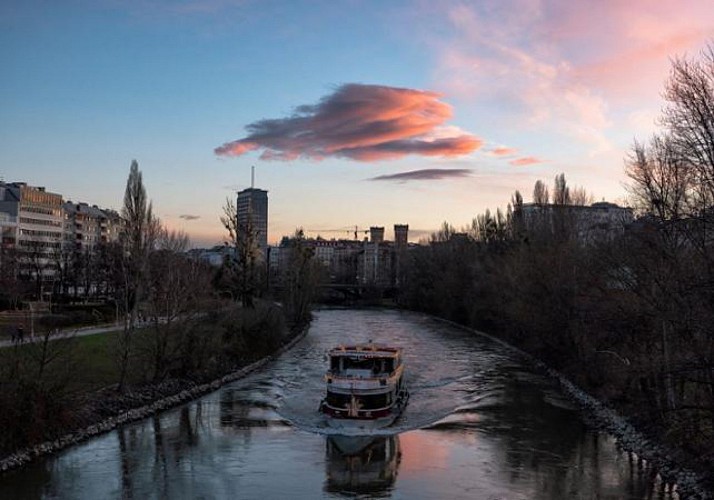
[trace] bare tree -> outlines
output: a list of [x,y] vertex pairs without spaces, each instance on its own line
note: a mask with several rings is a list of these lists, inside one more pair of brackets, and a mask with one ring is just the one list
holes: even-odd
[[548,189],[542,181],[538,180],[535,184],[533,194],[533,203],[543,206],[549,204],[549,194]]
[[636,208],[642,213],[651,214],[663,221],[680,219],[689,214],[690,201],[695,183],[693,172],[685,158],[678,150],[676,144],[670,135],[654,135],[648,145],[638,142],[634,143],[632,151],[626,161],[625,172],[632,182],[628,187]]
[[7,246],[0,243],[0,295],[5,297],[13,309],[17,309],[20,300],[22,289],[22,284],[20,280],[20,273],[19,268],[20,264],[19,253],[17,249],[13,246]]
[[55,254],[59,249],[60,243],[44,240],[29,240],[24,242],[18,253],[19,267],[18,271],[21,278],[28,282],[32,282],[34,286],[34,290],[33,294],[37,300],[41,300],[45,290],[46,283],[51,280],[55,273]]
[[253,227],[252,220],[248,216],[246,224],[239,224],[237,211],[235,203],[231,199],[227,199],[223,209],[223,214],[220,218],[221,222],[228,233],[228,237],[225,245],[230,248],[231,253],[225,257],[223,269],[225,278],[235,298],[240,297],[243,307],[254,307],[254,298],[258,292],[260,279],[257,264],[260,252],[258,247],[257,230]]
[[169,251],[173,253],[184,253],[190,246],[190,239],[188,234],[181,230],[169,230],[166,228],[162,228],[159,233],[157,246],[159,250]]
[[553,204],[563,206],[571,204],[570,191],[563,172],[555,177],[553,193]]
[[663,93],[668,102],[661,120],[665,130],[645,144],[635,143],[626,164],[626,172],[631,180],[630,191],[640,211],[654,216],[649,228],[635,239],[636,249],[626,253],[623,259],[636,278],[632,283],[633,294],[649,313],[653,338],[658,349],[650,355],[652,379],[648,384],[663,421],[672,430],[686,429],[697,432],[714,421],[714,345],[711,326],[714,322],[714,255],[711,235],[714,195],[714,59],[714,46],[710,45],[698,59],[676,58]]
[[126,187],[122,212],[123,227],[120,233],[120,241],[122,246],[121,271],[123,282],[122,292],[123,308],[125,314],[123,330],[119,337],[119,345],[118,360],[120,369],[119,390],[123,390],[126,383],[128,366],[132,348],[132,340],[137,324],[138,305],[145,292],[150,252],[154,245],[160,225],[158,220],[153,216],[151,203],[147,198],[138,164],[135,159],[131,165]]
[[303,230],[299,228],[289,242],[289,252],[287,269],[284,278],[284,305],[288,319],[292,325],[302,325],[310,320],[310,308],[315,296],[321,275],[321,267],[314,257],[314,249],[306,246]]
[[673,61],[669,79],[665,87],[664,96],[670,104],[664,109],[662,123],[672,135],[672,139],[683,161],[690,165],[696,174],[700,206],[707,207],[714,201],[714,104],[714,44],[710,44],[702,53],[700,59],[677,58]]
[[210,284],[210,272],[203,263],[188,257],[185,253],[190,243],[187,234],[181,231],[171,231],[161,229],[158,240],[158,249],[150,255],[149,282],[147,293],[147,305],[153,332],[148,341],[148,345],[154,381],[160,380],[166,376],[171,360],[177,357],[179,346],[178,340],[171,341],[171,337],[181,325],[191,320],[199,311]]
[[523,204],[523,199],[522,194],[517,189],[512,196],[511,199],[511,204],[513,208],[514,212],[515,211],[522,208]]
[[429,243],[442,242],[450,241],[457,232],[455,227],[446,222],[443,222],[441,228],[436,232],[431,234],[428,241]]
[[592,204],[594,200],[593,194],[587,192],[587,190],[583,187],[577,187],[577,186],[570,189],[570,201],[572,205],[581,206],[587,206]]
[[488,208],[487,210],[473,219],[470,231],[471,235],[475,240],[487,243],[499,241],[503,241],[509,236],[508,229],[508,219],[499,207],[493,216]]
[[510,212],[507,214],[510,226],[511,238],[515,240],[519,240],[523,237],[525,230],[525,225],[523,209],[523,198],[520,191],[516,190],[512,196],[510,204],[508,206]]

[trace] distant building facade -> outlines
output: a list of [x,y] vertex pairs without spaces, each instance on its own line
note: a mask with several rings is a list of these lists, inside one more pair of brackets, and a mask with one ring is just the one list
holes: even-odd
[[[395,241],[384,240],[384,227],[374,226],[370,228],[370,237],[363,240],[308,238],[302,243],[312,250],[315,259],[325,267],[333,283],[385,286],[395,285],[397,280],[400,257],[408,247],[408,225],[399,225],[395,226]],[[271,279],[278,279],[287,269],[290,248],[290,238],[285,237],[279,246],[270,247],[270,271]]]
[[101,209],[95,205],[89,205],[83,202],[77,204],[67,200],[62,206],[64,218],[64,226],[65,242],[68,248],[85,251],[92,250],[98,245],[117,241],[121,227],[121,219],[118,213],[111,210]]
[[19,207],[20,197],[19,189],[14,186],[10,186],[4,182],[0,182],[0,242],[4,249],[14,248],[17,242],[18,236]]
[[187,254],[192,258],[206,263],[214,267],[220,267],[225,262],[227,258],[231,258],[235,257],[235,247],[228,245],[218,245],[211,248],[197,248],[188,250]]
[[604,239],[610,239],[624,233],[626,227],[632,223],[634,219],[633,210],[628,207],[621,207],[616,204],[603,201],[591,204],[590,206],[525,203],[522,207],[514,212],[514,217],[519,218],[518,211],[527,230],[538,230],[543,227],[538,224],[546,224],[548,228],[552,228],[560,216],[570,224],[576,238],[581,242],[586,243]]
[[380,243],[384,241],[384,227],[371,226],[369,230],[370,234],[370,242],[375,243]]
[[56,272],[54,264],[54,254],[62,248],[64,234],[62,212],[62,195],[50,192],[43,187],[30,186],[23,182],[14,182],[10,183],[0,182],[0,217],[3,221],[2,225],[4,249],[16,249],[19,264],[18,273],[34,280],[44,281],[52,279]]
[[67,263],[67,255],[78,250],[86,252],[94,251],[99,243],[108,243],[117,239],[121,225],[121,219],[118,213],[81,203],[64,202],[61,194],[47,191],[44,187],[29,186],[26,182],[0,182],[0,266],[12,264],[18,278],[40,283],[56,280],[63,265]]
[[236,206],[237,212],[237,227],[240,234],[245,235],[252,233],[256,239],[257,246],[263,259],[267,259],[268,243],[268,191],[254,188],[251,187],[243,190],[238,193]]
[[395,245],[401,249],[406,249],[408,245],[408,237],[409,225],[403,224],[394,224]]

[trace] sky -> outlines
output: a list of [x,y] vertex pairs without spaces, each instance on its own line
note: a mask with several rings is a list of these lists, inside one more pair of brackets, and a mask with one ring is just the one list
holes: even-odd
[[410,239],[416,241],[448,222],[459,229],[487,209],[505,208],[516,189],[529,201],[536,179],[549,183],[562,172],[571,186],[584,187],[596,199],[626,204],[624,161],[635,139],[645,140],[657,130],[657,118],[664,104],[661,95],[673,57],[696,57],[714,38],[714,11],[710,0],[526,0],[460,1],[80,0],[3,0],[0,11],[0,179],[24,182],[62,194],[66,199],[120,210],[131,160],[137,160],[155,212],[168,228],[187,231],[195,247],[219,244],[226,238],[219,219],[227,198],[251,184],[251,167],[255,166],[255,187],[269,191],[269,241],[275,243],[301,226],[309,236],[348,238],[372,226],[384,226],[390,240],[393,224],[410,224]]

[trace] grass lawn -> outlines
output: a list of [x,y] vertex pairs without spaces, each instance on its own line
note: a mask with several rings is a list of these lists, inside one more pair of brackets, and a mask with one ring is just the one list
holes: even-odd
[[71,380],[70,388],[71,392],[80,391],[85,392],[95,390],[116,383],[119,377],[119,371],[114,352],[116,348],[116,338],[119,330],[115,331],[79,337],[68,341],[75,343],[73,358],[77,365],[76,376]]
[[[51,352],[65,352],[54,361],[48,365],[47,377],[64,376],[69,368],[69,382],[67,388],[70,393],[90,392],[117,383],[119,379],[119,369],[116,358],[116,348],[117,336],[122,330],[118,329],[112,331],[51,341],[48,345]],[[0,362],[7,363],[15,356],[21,356],[22,362],[25,366],[34,366],[41,349],[41,342],[24,344],[16,347],[12,346],[0,349]],[[134,351],[130,359],[130,365],[139,362],[136,351],[144,331],[136,330],[134,340]],[[129,384],[140,381],[139,370],[129,369]]]

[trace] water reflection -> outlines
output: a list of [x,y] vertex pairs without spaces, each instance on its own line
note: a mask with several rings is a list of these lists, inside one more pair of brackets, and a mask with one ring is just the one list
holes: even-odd
[[[438,445],[446,448],[451,456],[461,446],[468,446],[475,466],[483,456],[484,471],[498,470],[500,477],[497,483],[508,484],[527,494],[524,498],[543,500],[572,498],[576,491],[584,498],[648,500],[656,498],[673,499],[676,495],[665,491],[655,472],[643,464],[634,464],[627,454],[619,451],[612,436],[589,430],[578,416],[577,411],[557,390],[552,381],[515,366],[505,366],[489,380],[491,391],[486,397],[476,392],[465,397],[465,403],[445,419],[430,427],[428,434],[414,433],[405,444],[405,455],[421,456]],[[411,458],[407,456],[406,465],[409,470]],[[437,472],[442,476],[449,473],[442,469]],[[434,431],[438,434],[437,438],[429,437]],[[483,482],[489,481],[489,477],[483,476]]]
[[332,436],[326,438],[326,480],[324,490],[329,493],[336,493],[347,496],[353,496],[357,494],[368,494],[372,495],[391,491],[396,479],[402,454],[399,443],[399,437],[397,435],[382,437],[360,437]]
[[176,479],[181,477],[185,463],[190,461],[190,449],[198,447],[200,443],[201,430],[204,426],[203,421],[203,403],[199,400],[193,405],[181,407],[172,414],[173,419],[163,415],[154,415],[150,420],[150,425],[146,426],[131,425],[119,428],[115,432],[118,443],[118,458],[121,498],[127,499],[144,497],[147,481],[152,485],[153,492],[160,498],[172,498],[179,490]]
[[220,424],[223,427],[233,428],[238,427],[245,427],[240,424],[246,421],[250,410],[249,406],[241,403],[236,397],[236,391],[229,387],[220,392],[219,406]]
[[224,430],[232,429],[236,431],[249,430],[253,428],[285,425],[284,421],[275,413],[275,401],[266,402],[261,399],[265,397],[261,390],[251,391],[240,390],[229,387],[221,391],[219,401],[220,423]]

